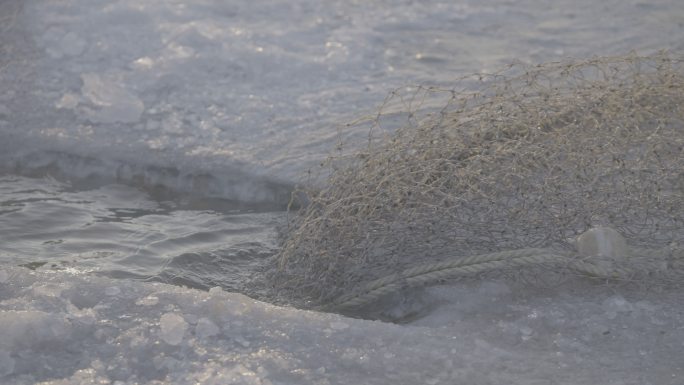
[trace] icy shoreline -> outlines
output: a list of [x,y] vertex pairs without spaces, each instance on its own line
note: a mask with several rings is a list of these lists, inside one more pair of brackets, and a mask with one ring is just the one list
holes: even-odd
[[4,268],[0,273],[0,347],[0,375],[4,384],[62,384],[91,383],[134,384],[191,383],[214,384],[448,384],[459,383],[482,384],[680,384],[684,375],[679,353],[684,349],[684,312],[676,307],[676,294],[641,300],[610,293],[607,287],[591,295],[574,292],[541,294],[521,293],[502,282],[486,282],[429,289],[428,297],[442,304],[438,311],[410,325],[396,325],[274,306],[216,288],[207,292],[155,283],[114,280],[59,272],[35,272],[22,268]]

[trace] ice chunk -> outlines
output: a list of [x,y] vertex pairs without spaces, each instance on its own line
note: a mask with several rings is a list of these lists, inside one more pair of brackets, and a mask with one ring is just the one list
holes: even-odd
[[219,295],[224,292],[223,291],[221,287],[216,286],[211,288],[210,288],[208,292],[212,295]]
[[186,331],[189,326],[182,316],[172,313],[167,313],[161,316],[160,323],[161,331],[160,336],[168,345],[176,345],[180,344],[184,337]]
[[195,331],[196,336],[202,339],[206,339],[219,333],[219,328],[210,319],[206,318],[200,318],[197,322],[196,326]]
[[144,109],[144,104],[138,97],[116,82],[105,78],[97,74],[82,74],[83,85],[81,89],[84,99],[93,104],[95,108],[86,110],[89,120],[94,123],[113,123],[117,122],[126,123],[133,123],[138,122]]
[[21,348],[35,348],[47,347],[67,340],[71,333],[71,325],[67,322],[62,314],[53,314],[41,311],[12,311],[0,311],[0,351]]
[[9,276],[7,272],[3,270],[0,270],[0,283],[5,283],[9,278]]

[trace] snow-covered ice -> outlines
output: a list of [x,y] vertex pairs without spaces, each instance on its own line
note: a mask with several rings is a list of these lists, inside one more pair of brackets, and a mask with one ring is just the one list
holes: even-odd
[[[271,183],[295,183],[326,156],[338,141],[364,140],[368,126],[348,127],[345,123],[374,112],[389,91],[417,84],[445,86],[464,74],[493,71],[514,60],[535,63],[571,56],[580,57],[683,48],[681,20],[684,12],[678,0],[636,1],[611,0],[598,3],[589,0],[540,2],[536,0],[398,1],[394,0],[354,1],[273,0],[269,2],[200,0],[195,2],[111,0],[26,1],[6,0],[0,11],[11,16],[23,4],[10,29],[2,32],[6,53],[0,63],[0,81],[7,98],[0,97],[0,117],[9,133],[0,144],[0,169],[20,170],[24,174],[41,174],[47,162],[72,181],[84,178],[72,165],[63,164],[64,153],[101,162],[89,162],[92,172],[105,179],[191,190],[201,185],[192,178],[152,178],[154,166],[185,174],[215,176],[214,188],[199,193],[230,198],[267,201]],[[111,175],[118,162],[140,170]]]
[[193,383],[210,384],[458,384],[681,384],[684,379],[684,313],[678,293],[658,295],[627,291],[615,295],[600,284],[593,288],[572,285],[543,292],[504,282],[474,282],[428,289],[427,298],[442,305],[430,315],[404,326],[274,306],[216,288],[207,292],[157,283],[127,282],[116,296],[111,296],[111,279],[51,272],[33,272],[25,268],[4,267],[2,273],[10,278],[0,285],[0,367],[3,384],[79,384],[96,383],[141,384]]

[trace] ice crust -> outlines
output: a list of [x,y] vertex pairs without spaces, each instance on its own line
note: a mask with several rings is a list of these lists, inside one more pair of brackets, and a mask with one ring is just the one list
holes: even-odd
[[478,282],[431,288],[423,296],[426,305],[440,304],[432,313],[409,324],[400,325],[274,306],[216,288],[208,292],[156,283],[129,282],[58,272],[36,272],[28,269],[4,267],[0,275],[8,278],[0,286],[0,383],[8,384],[244,384],[570,384],[645,385],[681,384],[684,379],[684,310],[681,305],[681,293],[640,295],[635,291],[614,292],[602,286],[583,290],[572,285],[561,290],[535,291],[504,282]]
[[[491,72],[516,60],[532,64],[567,57],[622,54],[634,49],[644,54],[663,48],[683,49],[681,22],[684,12],[678,0],[660,0],[650,3],[610,0],[597,4],[592,0],[556,0],[542,7],[537,0],[404,1],[343,2],[310,0],[234,1],[200,0],[185,4],[169,1],[101,0],[35,1],[5,0],[0,11],[10,15],[23,2],[23,9],[12,20],[12,29],[0,28],[4,56],[0,58],[0,126],[7,134],[0,143],[0,167],[25,175],[51,175],[74,181],[96,176],[133,183],[148,178],[144,183],[232,199],[273,200],[268,183],[299,181],[341,142],[353,146],[366,143],[369,125],[344,125],[368,114],[373,115],[389,91],[413,85],[453,86],[454,79],[470,73]],[[76,165],[45,153],[57,152],[99,161]],[[149,177],[152,166],[192,177],[171,178],[158,172]],[[375,129],[391,130],[407,122],[402,116]],[[124,169],[112,178],[117,162],[126,164],[135,171],[129,176]],[[208,177],[210,190],[196,180],[200,176]]]

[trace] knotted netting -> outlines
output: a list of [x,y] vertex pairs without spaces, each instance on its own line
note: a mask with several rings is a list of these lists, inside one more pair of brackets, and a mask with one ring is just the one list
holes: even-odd
[[[604,279],[677,283],[684,275],[684,62],[684,58],[665,53],[645,57],[634,55],[550,63],[532,67],[514,66],[500,73],[464,78],[460,84],[470,92],[423,87],[407,95],[395,92],[388,100],[428,101],[434,94],[448,95],[440,109],[408,109],[406,124],[389,135],[370,135],[367,145],[326,162],[330,175],[323,184],[298,191],[303,207],[293,215],[284,233],[283,247],[269,276],[281,297],[308,300],[310,305],[354,306],[393,290],[466,275],[501,274],[524,271],[530,278],[551,272],[565,272]],[[581,255],[574,242],[580,234],[599,225],[616,230],[630,247],[623,255]],[[375,130],[383,114],[373,119]]]

